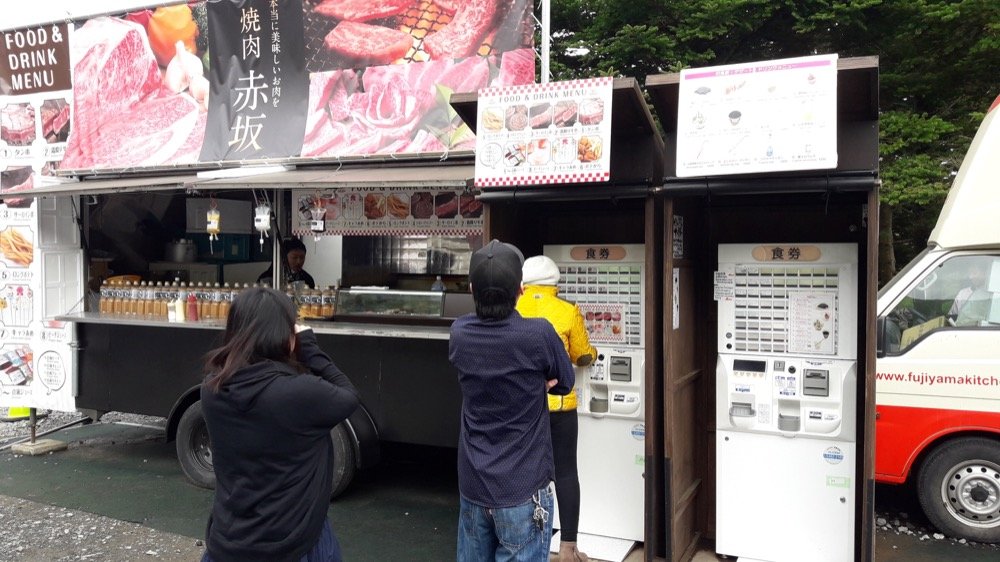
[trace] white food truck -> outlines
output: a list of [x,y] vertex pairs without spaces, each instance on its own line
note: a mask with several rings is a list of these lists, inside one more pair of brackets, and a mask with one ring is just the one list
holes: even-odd
[[946,534],[983,542],[1000,542],[1000,326],[1000,196],[997,179],[1000,174],[1000,98],[996,98],[975,137],[949,193],[926,249],[881,289],[878,300],[879,333],[877,359],[876,480],[886,483],[914,482],[922,507],[930,521]]

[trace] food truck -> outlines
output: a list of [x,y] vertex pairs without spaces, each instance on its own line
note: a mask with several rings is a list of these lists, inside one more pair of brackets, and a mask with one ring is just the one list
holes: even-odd
[[[4,112],[2,149],[3,323],[4,380],[0,381],[0,404],[83,411],[95,419],[112,410],[163,416],[186,476],[199,485],[212,486],[211,452],[197,402],[203,355],[221,335],[228,303],[239,290],[260,281],[291,292],[321,343],[364,395],[362,408],[332,433],[338,454],[334,491],[344,490],[355,470],[378,462],[380,441],[454,447],[457,439],[459,390],[447,359],[448,320],[473,309],[465,278],[469,254],[481,243],[483,206],[470,194],[474,135],[447,104],[451,93],[534,81],[531,16],[526,2],[490,6],[492,18],[470,20],[469,6],[419,1],[388,13],[333,12],[313,2],[250,1],[238,7],[224,3],[81,3],[44,21],[44,12],[16,29],[4,30],[0,100]],[[308,248],[306,266],[318,287],[287,286],[280,239],[299,237]],[[360,37],[389,38],[378,51],[360,50],[352,41]],[[431,290],[438,278],[446,290]],[[334,299],[339,311],[330,323]]]
[[[687,560],[709,540],[730,555],[786,560],[787,552],[762,552],[727,521],[744,515],[719,491],[732,480],[748,479],[787,509],[802,509],[778,478],[764,479],[760,450],[794,459],[782,475],[815,474],[797,489],[844,520],[834,535],[856,561],[872,559],[871,453],[873,264],[877,167],[877,61],[835,58],[704,71],[706,77],[650,76],[646,85],[666,136],[661,136],[637,80],[608,78],[535,86],[528,12],[516,1],[474,34],[477,43],[453,51],[427,33],[455,44],[463,36],[447,23],[470,21],[431,2],[365,25],[411,33],[410,50],[358,70],[358,54],[326,46],[345,18],[320,14],[312,2],[272,12],[267,2],[249,2],[267,26],[302,28],[303,36],[260,53],[229,52],[256,36],[255,19],[227,12],[149,10],[64,23],[71,89],[1,94],[35,125],[34,132],[5,137],[3,200],[7,244],[1,275],[12,302],[3,349],[16,371],[0,387],[0,403],[83,410],[95,418],[114,410],[164,416],[185,474],[198,485],[212,486],[211,449],[197,403],[203,356],[222,332],[221,312],[235,293],[272,267],[271,283],[290,292],[326,350],[359,388],[363,406],[332,433],[336,449],[335,494],[346,488],[355,472],[378,461],[380,441],[454,447],[458,437],[459,388],[447,358],[448,324],[473,308],[466,281],[468,258],[483,240],[496,237],[558,261],[566,284],[563,294],[583,309],[600,356],[580,374],[582,530],[619,553],[644,540],[646,559]],[[816,86],[790,130],[819,129],[825,144],[790,145],[786,129],[774,129],[758,168],[741,168],[713,151],[761,146],[763,92],[783,95]],[[285,285],[281,238],[300,237],[317,289]],[[192,38],[153,32],[162,17],[187,29],[188,16],[197,31]],[[41,118],[46,101],[61,99],[69,109],[67,124]],[[753,411],[760,428],[723,425],[743,411]],[[763,309],[769,309],[770,349],[761,347]],[[32,295],[30,318],[12,315]],[[716,448],[721,439],[744,447],[735,453]],[[765,277],[772,287],[768,305],[760,302]],[[786,285],[780,298],[772,293],[779,273]],[[836,429],[817,431],[813,415]],[[266,54],[282,66],[256,64]],[[752,271],[754,320],[748,303]],[[740,375],[759,383],[736,387]],[[175,38],[173,54],[159,42]],[[237,69],[219,68],[243,57]]]

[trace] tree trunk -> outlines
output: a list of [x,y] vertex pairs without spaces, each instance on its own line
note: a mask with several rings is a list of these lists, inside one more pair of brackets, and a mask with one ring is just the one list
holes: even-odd
[[895,257],[893,243],[894,238],[893,233],[893,207],[885,203],[881,203],[879,213],[879,224],[880,228],[878,245],[879,257],[878,286],[881,287],[891,279],[896,273]]

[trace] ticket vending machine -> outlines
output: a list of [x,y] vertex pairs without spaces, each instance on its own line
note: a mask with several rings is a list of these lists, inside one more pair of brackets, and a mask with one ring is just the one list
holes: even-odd
[[578,305],[587,325],[590,340],[599,354],[591,367],[577,368],[576,379],[579,422],[578,463],[581,491],[581,510],[579,527],[581,550],[584,550],[584,534],[631,541],[644,540],[644,506],[645,412],[643,328],[644,275],[644,247],[640,245],[599,245],[561,246],[548,245],[542,251],[560,267],[560,297]]
[[857,246],[852,244],[736,244],[719,246],[719,265],[714,282],[719,317],[716,405],[717,494],[716,552],[746,561],[841,561],[853,559],[856,472],[857,288]]

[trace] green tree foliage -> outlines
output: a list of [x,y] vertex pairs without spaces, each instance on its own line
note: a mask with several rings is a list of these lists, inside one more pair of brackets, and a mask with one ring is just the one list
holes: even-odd
[[985,111],[1000,89],[1000,1],[991,0],[552,0],[552,73],[555,80],[602,75],[633,76],[642,81],[649,74],[678,71],[684,67],[715,65],[834,52],[843,57],[877,55],[880,59],[880,73],[882,213],[886,250],[881,257],[883,282],[895,271],[895,252],[903,263],[923,247],[958,166]]

